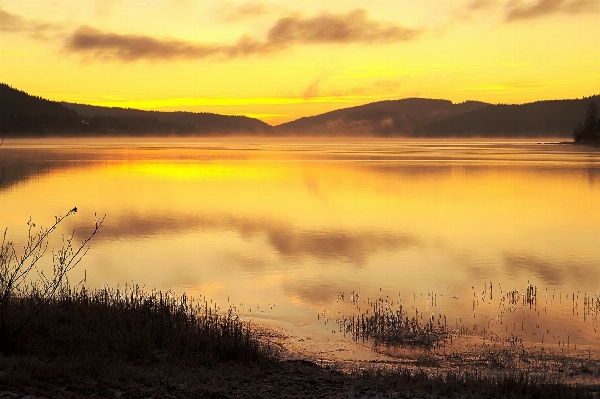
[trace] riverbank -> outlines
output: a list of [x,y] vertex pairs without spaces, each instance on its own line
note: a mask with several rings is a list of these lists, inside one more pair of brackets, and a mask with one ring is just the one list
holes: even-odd
[[[34,295],[22,295],[11,300],[5,308],[6,332],[2,341],[3,354],[0,358],[0,397],[59,398],[98,397],[133,398],[155,397],[246,398],[352,398],[375,397],[383,398],[444,397],[527,397],[562,398],[593,397],[599,389],[595,383],[561,381],[521,367],[480,362],[455,359],[455,363],[433,362],[437,353],[424,351],[417,361],[399,352],[394,355],[400,360],[394,364],[383,364],[375,361],[343,369],[331,363],[315,363],[287,354],[286,336],[262,333],[230,312],[217,312],[208,302],[198,303],[189,298],[156,291],[147,292],[134,285],[121,290],[103,289],[95,291],[64,289],[40,312],[15,333],[36,300]],[[599,376],[599,369],[588,364],[579,374]]]

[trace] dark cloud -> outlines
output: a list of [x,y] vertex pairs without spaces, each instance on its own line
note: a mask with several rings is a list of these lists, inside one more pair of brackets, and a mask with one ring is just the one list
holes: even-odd
[[279,19],[269,30],[265,40],[258,40],[248,36],[242,36],[234,44],[204,43],[197,43],[173,39],[161,39],[143,35],[107,33],[88,26],[80,26],[67,40],[65,48],[68,52],[81,53],[96,59],[107,60],[118,60],[128,62],[142,59],[153,60],[194,59],[214,58],[231,59],[253,55],[264,55],[283,50],[299,44],[389,43],[410,40],[418,35],[419,31],[394,25],[385,25],[368,19],[365,10],[356,10],[346,14],[338,15],[325,13],[307,19],[297,15]]
[[575,14],[591,12],[597,12],[600,8],[600,3],[596,0],[539,0],[534,3],[525,3],[520,0],[512,0],[506,6],[506,14],[505,19],[509,22],[520,20],[533,19],[559,13]]
[[233,58],[260,53],[266,53],[270,51],[269,47],[264,44],[245,36],[241,37],[237,42],[232,45],[208,44],[200,44],[178,40],[168,39],[159,39],[143,35],[105,33],[97,29],[86,26],[82,26],[73,33],[66,43],[66,49],[72,52],[84,53],[94,58],[106,60],[134,61],[139,59],[164,60],[179,58],[192,59],[199,59],[218,56],[225,58]]
[[292,44],[297,43],[309,44],[322,43],[384,43],[404,41],[412,39],[417,35],[418,31],[394,25],[385,26],[378,22],[367,19],[367,12],[361,8],[345,14],[337,15],[326,13],[310,18],[303,18],[299,16],[289,16],[278,20],[268,33],[267,40],[272,43]]
[[[129,240],[155,236],[167,235],[172,232],[201,231],[234,231],[244,238],[250,238],[262,235],[273,249],[282,257],[299,260],[306,257],[310,257],[328,261],[340,261],[360,266],[364,265],[370,256],[381,251],[392,251],[422,245],[414,235],[394,232],[370,231],[348,231],[336,229],[328,230],[308,230],[298,229],[293,226],[269,220],[261,220],[223,215],[200,216],[170,215],[144,215],[133,213],[129,213],[117,219],[111,218],[106,220],[96,240]],[[85,236],[91,226],[73,225],[70,230],[75,230],[78,235]]]
[[62,29],[60,26],[53,24],[40,22],[22,17],[22,16],[10,13],[0,8],[0,32],[17,33],[25,33],[29,35],[29,37],[36,39],[44,40],[48,39],[50,35],[56,33]]

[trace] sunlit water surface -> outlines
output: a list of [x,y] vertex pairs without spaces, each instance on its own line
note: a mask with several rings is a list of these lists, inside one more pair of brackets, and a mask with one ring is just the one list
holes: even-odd
[[[0,150],[0,161],[7,175],[0,189],[0,221],[13,241],[23,244],[30,215],[38,225],[49,226],[57,215],[77,206],[80,212],[66,221],[64,232],[74,231],[80,239],[93,227],[95,213],[108,216],[84,260],[71,275],[71,283],[85,279],[89,287],[138,285],[211,299],[222,311],[231,306],[245,318],[279,325],[301,334],[332,335],[337,316],[367,311],[371,300],[384,297],[424,318],[444,316],[449,325],[478,326],[501,337],[518,336],[529,342],[599,344],[595,312],[584,316],[584,301],[600,299],[600,152],[587,147],[525,143],[370,141],[185,141],[96,141],[71,142],[63,141],[5,141]],[[507,291],[525,293],[529,284],[537,289],[537,302],[534,307],[506,303]],[[361,294],[358,306],[349,301],[352,292]]]

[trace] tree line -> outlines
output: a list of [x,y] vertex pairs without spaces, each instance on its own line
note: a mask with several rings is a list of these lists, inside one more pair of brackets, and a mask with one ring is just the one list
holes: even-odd
[[593,101],[589,106],[583,123],[578,124],[574,129],[572,135],[575,143],[583,143],[600,142],[600,121],[598,107]]

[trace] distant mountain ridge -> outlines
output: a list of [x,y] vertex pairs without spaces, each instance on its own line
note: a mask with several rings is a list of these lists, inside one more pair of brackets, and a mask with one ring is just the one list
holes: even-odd
[[210,113],[197,113],[177,111],[178,112],[165,112],[113,107],[104,107],[81,104],[63,102],[62,105],[75,111],[84,118],[100,117],[105,121],[118,121],[114,118],[129,118],[129,120],[143,120],[139,118],[150,118],[163,123],[165,127],[172,126],[172,128],[179,127],[182,131],[201,134],[207,134],[213,132],[231,132],[264,133],[269,130],[271,126],[260,120],[244,116],[225,115]]
[[590,103],[600,104],[600,94],[586,98],[571,100],[557,100],[541,101],[519,105],[512,105],[502,104],[485,107],[424,125],[417,132],[416,136],[441,137],[570,137],[574,128],[583,120]]
[[382,136],[398,135],[413,136],[423,124],[482,108],[491,105],[486,103],[475,101],[468,101],[457,105],[448,100],[413,98],[406,99],[381,101],[353,107],[341,109],[310,117],[304,117],[275,127],[276,131],[283,134],[295,133],[300,134],[337,135],[359,135],[364,134]]
[[491,104],[475,101],[456,103],[446,100],[415,98],[381,101],[358,106],[340,109],[314,116],[304,117],[275,127],[254,118],[206,113],[149,111],[134,109],[102,107],[53,101],[30,95],[0,82],[0,136],[19,137],[52,135],[85,137],[90,136],[157,136],[180,135],[211,136],[239,134],[248,135],[287,136],[293,135],[304,136],[320,135],[388,137],[392,136],[423,137],[570,137],[574,127],[582,121],[591,102],[595,102],[600,106],[600,95],[580,99],[541,101],[521,105]]
[[200,136],[242,134],[264,134],[270,130],[271,126],[257,119],[241,116],[233,116],[208,113],[170,112],[147,111],[131,109],[99,107],[86,105],[55,102],[31,95],[0,82],[0,135],[8,137],[32,137],[53,135],[86,137],[93,136],[116,136],[123,135],[134,136],[157,135],[196,135]]
[[20,133],[25,132],[29,134],[41,134],[45,132],[55,131],[72,132],[77,131],[81,123],[76,112],[65,107],[59,103],[30,95],[25,92],[15,89],[5,84],[0,84],[0,134],[5,135],[9,135],[16,132]]

